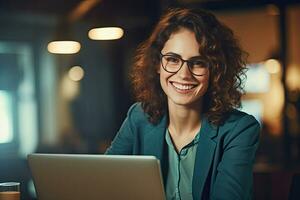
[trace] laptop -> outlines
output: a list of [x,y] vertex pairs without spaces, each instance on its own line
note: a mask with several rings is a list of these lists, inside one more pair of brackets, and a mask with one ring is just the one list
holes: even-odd
[[38,200],[118,200],[122,199],[135,200],[164,200],[165,196],[159,160],[152,156],[130,156],[108,155],[93,155],[71,154],[30,154],[28,157],[29,166],[32,174]]

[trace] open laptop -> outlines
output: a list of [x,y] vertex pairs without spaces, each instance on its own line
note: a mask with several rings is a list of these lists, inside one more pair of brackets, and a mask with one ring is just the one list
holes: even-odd
[[28,159],[30,168],[33,178],[38,200],[118,200],[122,199],[135,200],[164,200],[165,196],[159,160],[152,156],[127,156],[105,155],[46,154],[29,154]]

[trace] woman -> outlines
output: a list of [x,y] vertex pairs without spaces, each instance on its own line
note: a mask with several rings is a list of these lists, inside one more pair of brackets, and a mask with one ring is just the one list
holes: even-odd
[[167,199],[231,199],[252,199],[252,172],[259,136],[259,125],[254,117],[234,109],[239,106],[242,93],[242,78],[244,74],[246,53],[241,50],[231,30],[222,24],[210,13],[201,10],[180,8],[170,10],[161,18],[150,37],[138,50],[135,65],[132,72],[132,80],[136,98],[141,103],[136,103],[129,109],[127,117],[124,122],[106,154],[154,155],[160,160],[164,180]]

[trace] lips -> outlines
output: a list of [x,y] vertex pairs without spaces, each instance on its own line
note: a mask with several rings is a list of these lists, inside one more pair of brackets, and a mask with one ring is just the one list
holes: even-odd
[[170,82],[172,86],[174,86],[175,89],[180,91],[187,92],[191,90],[197,86],[197,84],[189,84],[191,83],[187,84],[175,82]]

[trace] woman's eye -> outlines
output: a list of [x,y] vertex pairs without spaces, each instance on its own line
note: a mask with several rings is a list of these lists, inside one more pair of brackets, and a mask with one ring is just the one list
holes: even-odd
[[175,57],[170,56],[166,58],[167,61],[173,63],[179,63],[180,59]]
[[192,62],[194,68],[195,67],[206,67],[207,64],[204,62],[200,60],[197,60]]

